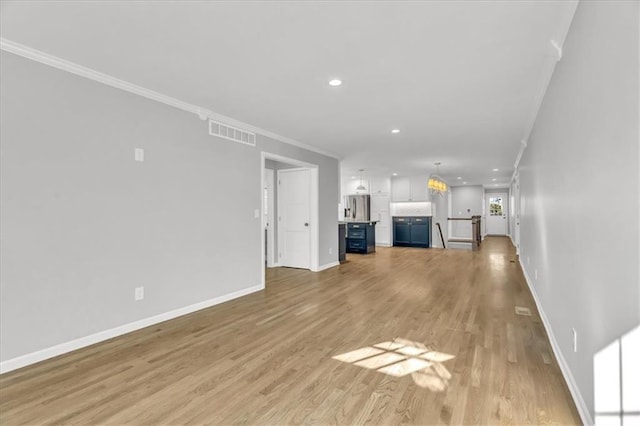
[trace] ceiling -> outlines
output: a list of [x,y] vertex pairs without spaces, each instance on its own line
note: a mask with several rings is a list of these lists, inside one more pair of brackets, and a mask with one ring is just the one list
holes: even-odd
[[[3,1],[1,8],[2,37],[336,154],[342,158],[343,174],[392,174],[408,175],[434,172],[434,162],[441,162],[440,174],[454,185],[459,183],[495,185],[509,183],[514,162],[539,97],[551,39],[563,39],[575,5],[566,1],[474,1],[264,2],[195,2]],[[327,85],[333,77],[344,82],[339,88]]]

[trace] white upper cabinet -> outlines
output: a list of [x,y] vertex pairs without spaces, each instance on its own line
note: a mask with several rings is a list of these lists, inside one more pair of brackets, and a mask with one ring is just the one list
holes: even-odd
[[389,194],[390,190],[390,179],[386,177],[373,177],[369,180],[370,186],[370,194]]
[[428,177],[425,175],[418,176],[414,176],[410,178],[411,184],[411,201],[428,201]]
[[393,202],[406,201],[410,201],[411,195],[411,180],[407,177],[399,177],[391,179],[391,198]]
[[420,176],[406,177],[399,177],[391,180],[391,197],[393,202],[422,201],[428,201],[428,196],[427,183],[428,179],[426,175],[418,175]]

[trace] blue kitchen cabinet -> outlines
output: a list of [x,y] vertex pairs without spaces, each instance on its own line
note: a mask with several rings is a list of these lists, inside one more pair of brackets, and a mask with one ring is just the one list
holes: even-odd
[[375,252],[375,222],[357,222],[355,223],[347,223],[347,235],[346,242],[347,240],[346,249],[347,253],[358,253],[365,254]]
[[393,245],[395,246],[418,247],[427,248],[431,247],[431,217],[422,216],[420,217],[393,217]]
[[410,218],[404,217],[394,217],[393,224],[394,241],[394,245],[411,245],[411,233]]

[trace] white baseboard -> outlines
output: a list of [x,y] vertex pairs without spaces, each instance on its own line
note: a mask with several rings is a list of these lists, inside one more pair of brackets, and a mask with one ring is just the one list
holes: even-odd
[[257,285],[208,300],[160,314],[110,329],[106,330],[41,350],[4,361],[0,363],[0,375],[62,354],[64,354],[85,347],[168,320],[172,319],[228,301],[264,289],[263,285]]
[[471,243],[451,242],[447,242],[447,249],[466,250],[471,251],[472,247]]
[[380,243],[376,242],[375,246],[386,247],[392,247],[392,244],[390,243]]
[[583,424],[584,425],[594,425],[593,419],[574,379],[570,369],[562,353],[552,330],[550,323],[543,309],[538,296],[526,271],[521,259],[519,259],[520,266],[537,308],[550,341],[553,351],[565,380],[575,403]]
[[315,271],[313,272],[318,272],[340,265],[340,263],[339,261],[335,261],[321,266]]

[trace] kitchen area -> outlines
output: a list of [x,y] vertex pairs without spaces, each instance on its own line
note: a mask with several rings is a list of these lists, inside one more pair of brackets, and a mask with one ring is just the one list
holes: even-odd
[[433,248],[435,204],[442,204],[436,200],[432,201],[427,187],[428,175],[406,177],[371,177],[365,180],[361,175],[342,178],[342,201],[339,205],[339,260],[344,262],[347,253],[364,254],[374,253],[376,246],[395,246],[425,248]]

